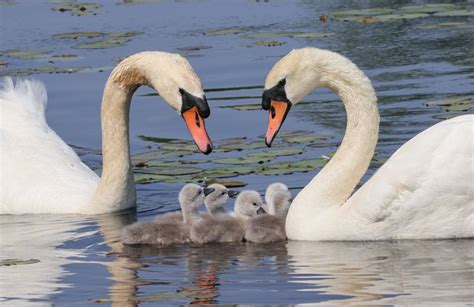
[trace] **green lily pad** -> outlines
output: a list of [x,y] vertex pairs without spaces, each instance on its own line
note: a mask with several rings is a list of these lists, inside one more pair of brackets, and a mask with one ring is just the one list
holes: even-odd
[[336,11],[332,13],[333,15],[337,17],[342,16],[370,16],[386,14],[391,14],[394,10],[386,8],[369,8],[367,9],[362,9],[344,10]]
[[134,177],[135,183],[140,184],[146,184],[160,182],[166,179],[171,178],[171,176],[167,176],[155,174],[139,173],[134,173]]
[[219,179],[211,179],[206,181],[207,184],[220,184],[225,186],[228,188],[232,188],[243,187],[247,185],[247,183],[240,181],[221,180]]
[[201,173],[203,170],[199,168],[187,166],[179,166],[175,165],[169,166],[160,165],[162,166],[156,165],[158,166],[146,168],[148,172],[149,171],[159,175],[173,176],[188,175]]
[[189,164],[202,164],[211,162],[210,160],[194,159],[191,159],[187,160],[180,160],[178,161],[179,163],[184,165]]
[[259,46],[272,47],[284,45],[286,44],[286,42],[274,41],[269,41],[259,40],[255,42],[254,45]]
[[291,143],[299,143],[297,144],[306,143],[311,143],[323,141],[328,139],[328,137],[320,136],[290,136],[288,137],[284,137],[283,140],[284,142]]
[[73,32],[59,33],[52,36],[53,38],[58,39],[70,39],[87,38],[91,38],[100,37],[105,35],[105,33],[101,32],[84,31],[82,32]]
[[241,35],[242,38],[248,38],[260,40],[264,40],[273,39],[281,37],[291,37],[295,35],[302,34],[306,33],[304,32],[294,32],[279,31],[275,32],[264,32],[252,33]]
[[131,31],[129,32],[122,32],[108,33],[107,35],[110,37],[132,37],[144,34],[144,32],[139,32]]
[[22,59],[29,59],[42,58],[47,57],[50,52],[51,51],[31,50],[27,51],[25,50],[9,49],[11,50],[6,50],[2,52],[5,56],[7,56]]
[[400,8],[400,10],[411,13],[433,13],[437,12],[454,10],[456,7],[456,5],[447,3],[435,3],[433,4],[428,4],[414,5],[404,6]]
[[229,138],[220,140],[216,142],[219,146],[225,145],[236,144],[241,144],[247,140],[247,137],[232,137],[234,138]]
[[226,29],[220,29],[212,30],[205,32],[205,35],[210,36],[232,35],[238,34],[246,31],[242,28],[228,28]]
[[180,47],[175,50],[182,51],[190,52],[197,51],[198,51],[206,49],[211,49],[212,47],[213,46],[203,45],[193,45],[195,46]]
[[41,261],[37,259],[20,260],[22,259],[3,259],[1,260],[0,261],[0,266],[6,266],[19,265],[23,265],[39,263]]
[[437,29],[435,30],[442,29],[454,29],[452,28],[459,29],[470,29],[474,28],[474,25],[466,22],[446,22],[442,23],[438,23],[429,25],[422,26],[419,28],[424,29],[430,29],[428,30]]
[[474,11],[462,10],[454,10],[450,11],[446,11],[435,13],[434,16],[441,17],[455,17],[470,16],[474,16]]
[[290,137],[299,136],[308,135],[313,133],[313,131],[307,130],[284,130],[286,131],[281,131],[277,134],[281,137]]
[[445,111],[466,111],[474,109],[474,99],[469,97],[449,97],[451,98],[447,98],[435,101],[428,102],[426,105],[429,106],[439,106]]
[[129,39],[106,39],[104,40],[100,40],[91,42],[83,43],[72,46],[72,48],[77,49],[103,49],[117,47],[121,46],[129,42],[131,40]]
[[206,178],[210,179],[223,178],[227,178],[236,177],[240,175],[239,173],[230,169],[222,168],[214,168],[216,169],[212,169],[206,170],[199,174],[199,178]]
[[299,33],[291,35],[292,38],[317,38],[333,36],[335,34],[333,33],[329,33],[311,32],[308,32],[304,33]]
[[79,72],[85,69],[87,69],[90,67],[62,67],[50,66],[46,66],[44,67],[40,67],[20,69],[1,71],[0,76],[25,76],[38,73],[74,73]]
[[166,143],[162,145],[161,145],[160,149],[164,150],[173,151],[183,151],[194,152],[198,152],[198,149],[196,145],[191,143],[187,144],[180,144],[170,143]]
[[269,168],[266,168],[258,170],[255,172],[259,175],[271,176],[288,175],[293,173],[296,171],[286,168],[274,168],[276,169]]
[[221,106],[221,108],[227,108],[235,110],[243,111],[256,110],[262,110],[261,104],[247,104],[245,105],[235,105],[225,106]]
[[73,4],[57,6],[58,7],[53,8],[53,10],[62,12],[69,11],[83,11],[96,9],[100,8],[100,5],[91,3],[79,3],[77,4]]
[[72,54],[55,54],[57,55],[52,55],[52,57],[55,61],[60,60],[68,60],[78,58],[78,55]]
[[142,140],[144,141],[158,143],[173,143],[186,144],[190,144],[191,142],[191,141],[179,139],[171,138],[157,137],[153,137],[141,135],[137,136]]
[[238,164],[236,165],[245,164],[254,164],[258,163],[261,164],[270,160],[270,158],[268,157],[262,157],[256,156],[258,157],[254,157],[246,156],[248,157],[230,158],[225,158],[217,159],[213,160],[214,163],[223,164]]
[[150,151],[133,155],[131,157],[132,162],[135,163],[139,162],[157,160],[169,158],[181,157],[185,155],[189,155],[191,153],[187,151],[166,151],[158,150],[156,151]]
[[280,156],[290,156],[302,154],[304,151],[304,149],[284,149],[280,150],[270,150],[248,154],[248,157],[264,159],[268,158],[272,158]]

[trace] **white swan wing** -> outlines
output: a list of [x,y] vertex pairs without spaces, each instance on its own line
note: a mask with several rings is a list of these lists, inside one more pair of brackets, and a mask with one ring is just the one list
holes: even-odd
[[45,86],[38,80],[18,80],[15,85],[10,78],[6,78],[2,80],[3,88],[0,89],[0,109],[1,113],[0,130],[0,155],[1,159],[0,178],[0,214],[39,213],[72,213],[79,212],[81,207],[85,206],[94,192],[99,180],[98,176],[83,163],[78,156],[47,124],[45,117],[47,98]]
[[361,217],[368,227],[361,227],[360,237],[381,238],[445,238],[474,236],[474,115],[465,115],[441,122],[420,133],[397,150],[392,156],[342,207],[351,211],[354,218]]

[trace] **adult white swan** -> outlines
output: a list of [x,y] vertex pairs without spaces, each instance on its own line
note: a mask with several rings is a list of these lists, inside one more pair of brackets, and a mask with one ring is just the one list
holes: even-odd
[[327,164],[296,197],[291,205],[286,222],[287,237],[296,240],[365,240],[451,238],[474,237],[474,115],[461,116],[439,123],[419,134],[405,144],[355,193],[351,194],[368,167],[378,139],[379,118],[376,95],[369,79],[350,61],[337,53],[314,48],[304,48],[292,51],[275,64],[266,79],[262,103],[263,108],[269,111],[269,124],[265,141],[269,147],[292,105],[296,104],[314,88],[325,87],[332,89],[341,99],[347,112],[347,123],[345,135],[337,152]]
[[10,78],[5,78],[0,93],[1,122],[0,127],[0,214],[47,213],[71,213],[94,214],[118,211],[135,206],[136,194],[129,151],[129,111],[132,95],[139,86],[146,85],[153,87],[168,104],[182,115],[199,149],[206,154],[212,152],[212,145],[205,129],[204,118],[209,117],[210,111],[199,79],[187,60],[176,54],[161,52],[143,52],[131,56],[122,61],[112,72],[108,79],[104,90],[101,109],[103,170],[101,179],[82,162],[75,152],[48,126],[45,116],[47,98],[45,86],[39,81],[19,80],[15,86]]

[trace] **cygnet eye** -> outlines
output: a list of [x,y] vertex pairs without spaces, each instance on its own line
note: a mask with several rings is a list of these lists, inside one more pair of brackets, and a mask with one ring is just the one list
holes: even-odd
[[225,191],[220,194],[223,195],[224,195],[228,192]]
[[198,193],[199,196],[202,192],[202,190],[199,190]]
[[253,205],[254,206],[258,206],[258,204],[254,202]]

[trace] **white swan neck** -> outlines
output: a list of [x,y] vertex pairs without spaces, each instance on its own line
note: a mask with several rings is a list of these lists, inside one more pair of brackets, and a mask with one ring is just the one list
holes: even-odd
[[336,92],[343,102],[347,115],[347,124],[344,138],[336,153],[328,163],[297,196],[292,205],[316,207],[320,209],[342,205],[351,195],[360,180],[367,170],[375,149],[378,137],[379,117],[375,93],[369,79],[351,62],[347,63],[337,61],[333,62],[345,65],[335,67],[327,66],[320,68],[324,75],[324,86],[329,88]]
[[103,167],[101,179],[93,197],[86,211],[91,211],[95,213],[118,211],[135,206],[136,200],[136,193],[132,166],[130,157],[129,134],[129,114],[132,95],[139,86],[150,84],[138,65],[130,61],[125,60],[112,71],[104,89],[101,110],[102,140],[102,145]]

